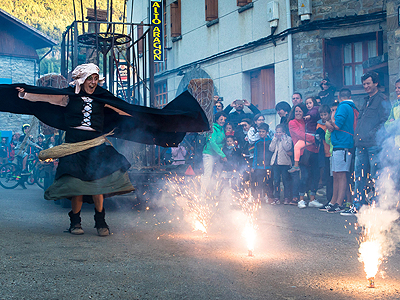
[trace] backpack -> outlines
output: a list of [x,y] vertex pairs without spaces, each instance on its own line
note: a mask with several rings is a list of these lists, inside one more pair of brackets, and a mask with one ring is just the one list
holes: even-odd
[[[353,118],[354,116],[353,123],[353,131],[355,132],[356,127],[359,115],[359,112],[357,108],[356,107],[352,107],[353,113]],[[340,130],[337,131],[341,131],[349,134],[353,136],[355,135],[351,133],[343,130],[338,129]]]

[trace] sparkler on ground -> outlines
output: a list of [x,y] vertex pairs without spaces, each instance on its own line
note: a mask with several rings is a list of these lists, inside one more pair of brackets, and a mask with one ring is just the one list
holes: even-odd
[[[378,237],[371,235],[371,229],[372,225],[370,221],[365,228],[364,226],[364,235],[360,244],[359,253],[359,261],[364,264],[364,268],[366,275],[366,277],[369,281],[369,287],[374,287],[374,279],[378,271],[379,267],[382,262],[383,258],[383,254],[381,242]],[[375,207],[371,207],[367,213],[372,213]]]
[[251,194],[245,189],[239,196],[236,200],[239,204],[243,213],[245,214],[245,225],[242,234],[246,241],[246,245],[248,250],[248,256],[253,256],[256,240],[256,234],[258,227],[256,223],[257,219],[256,214],[261,204],[257,201],[249,201]]
[[[168,178],[169,185],[168,186],[171,194],[174,198],[177,205],[181,208],[184,213],[184,218],[188,223],[192,225],[193,231],[197,231],[200,230],[205,236],[211,223],[212,216],[213,216],[218,208],[218,198],[214,191],[202,191],[201,186],[201,176],[191,177],[187,177],[182,178],[174,177]],[[217,190],[220,184],[217,180],[215,190]]]
[[366,276],[369,281],[369,287],[375,287],[374,280],[381,264],[396,249],[396,245],[400,240],[399,230],[396,223],[400,216],[397,210],[399,201],[399,191],[400,185],[398,167],[400,164],[400,150],[399,145],[396,145],[396,128],[394,134],[388,133],[392,135],[387,137],[381,142],[382,150],[379,156],[381,167],[380,174],[376,181],[378,203],[373,202],[370,206],[363,206],[357,214],[358,225],[362,226],[363,230],[360,240],[359,257],[360,262],[363,262]]

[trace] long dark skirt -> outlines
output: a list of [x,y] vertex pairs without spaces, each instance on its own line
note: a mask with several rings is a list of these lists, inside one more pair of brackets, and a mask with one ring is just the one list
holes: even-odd
[[[123,155],[119,153],[110,145],[103,144],[77,153],[60,158],[58,167],[56,172],[55,181],[45,192],[45,199],[50,200],[56,200],[75,196],[84,195],[84,202],[93,203],[92,197],[87,197],[90,195],[97,195],[102,194],[106,197],[118,194],[128,193],[134,190],[126,171],[130,168],[130,164]],[[73,143],[92,139],[98,137],[100,134],[96,132],[79,130],[69,130],[66,134],[66,143]]]

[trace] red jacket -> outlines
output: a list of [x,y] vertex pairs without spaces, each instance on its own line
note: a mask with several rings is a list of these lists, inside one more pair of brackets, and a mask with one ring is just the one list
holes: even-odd
[[[306,141],[313,144],[306,147],[309,151],[316,153],[318,153],[318,148],[315,143],[315,139],[313,135],[309,134],[306,134],[305,129],[305,123],[303,119],[300,120],[294,119],[290,121],[289,122],[289,129],[292,140],[294,145],[296,144],[298,140],[303,140],[303,142],[306,138]],[[303,155],[304,151],[304,147],[302,150],[301,148],[301,155]]]

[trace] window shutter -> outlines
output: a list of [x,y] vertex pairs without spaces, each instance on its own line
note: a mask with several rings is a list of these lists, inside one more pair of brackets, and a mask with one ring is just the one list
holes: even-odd
[[205,0],[205,5],[206,21],[210,21],[218,18],[218,0]]
[[259,70],[250,72],[251,96],[251,103],[255,105],[260,110],[271,109],[275,109],[275,88],[274,67],[269,67]]
[[181,35],[181,0],[177,0],[179,1],[172,2],[170,7],[171,11],[171,36],[173,37],[177,37]]
[[325,72],[324,76],[328,76],[332,84],[338,89],[343,88],[343,69],[342,46],[329,40],[325,40],[325,55],[324,59],[325,63]]
[[267,68],[265,69],[261,69],[260,79],[261,85],[261,89],[262,109],[274,109],[275,107],[275,87],[274,72],[274,68]]
[[[143,54],[143,39],[139,41],[138,44],[137,48],[138,54]],[[142,25],[138,25],[137,28],[137,38],[139,39],[143,34],[143,27]],[[143,24],[143,22],[140,23]]]

